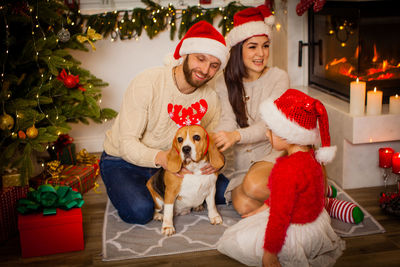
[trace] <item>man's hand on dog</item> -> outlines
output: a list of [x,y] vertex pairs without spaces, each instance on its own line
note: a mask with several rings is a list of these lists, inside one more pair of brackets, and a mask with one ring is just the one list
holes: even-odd
[[209,162],[207,165],[202,168],[201,169],[203,175],[207,175],[215,173],[219,170],[217,169],[215,169]]

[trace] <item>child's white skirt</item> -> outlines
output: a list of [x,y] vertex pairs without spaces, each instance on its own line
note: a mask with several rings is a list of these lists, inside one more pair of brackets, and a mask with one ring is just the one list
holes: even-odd
[[[323,266],[333,266],[336,261],[340,256],[345,248],[345,242],[338,237],[332,228],[330,222],[330,217],[324,208],[323,211],[314,222],[306,224],[291,224],[288,228],[285,242],[278,256],[282,266],[314,266],[318,267]],[[236,224],[228,228],[218,242],[217,248],[220,252],[245,264],[251,266],[262,266],[263,247],[264,243],[265,231],[269,216],[269,209],[242,220]]]

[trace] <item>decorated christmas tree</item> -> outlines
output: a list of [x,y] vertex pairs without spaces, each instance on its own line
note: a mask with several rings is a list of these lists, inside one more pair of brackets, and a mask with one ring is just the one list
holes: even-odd
[[100,107],[101,93],[101,88],[107,86],[105,82],[91,74],[88,70],[80,68],[80,62],[70,55],[69,49],[89,50],[88,42],[94,48],[94,42],[102,37],[92,29],[85,27],[79,14],[73,5],[68,7],[62,1],[50,0],[5,0],[0,2],[0,73],[1,77],[0,90],[1,109],[0,114],[0,176],[8,168],[17,168],[22,178],[31,177],[33,169],[32,154],[43,151],[57,139],[60,134],[66,134],[71,129],[70,124],[81,122],[87,124],[91,121],[96,123],[100,123],[117,115],[114,110]]

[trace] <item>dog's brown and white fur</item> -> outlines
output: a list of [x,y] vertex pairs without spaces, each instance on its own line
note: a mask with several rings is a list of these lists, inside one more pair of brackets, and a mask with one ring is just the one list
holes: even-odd
[[[218,150],[206,131],[201,126],[195,125],[180,127],[175,136],[172,147],[168,155],[168,170],[164,171],[150,178],[146,184],[153,198],[155,205],[154,220],[163,220],[162,227],[162,233],[169,236],[175,233],[175,229],[173,223],[173,216],[187,214],[192,208],[200,210],[205,199],[208,211],[208,215],[211,224],[222,224],[222,218],[216,209],[215,200],[217,173],[206,175],[202,175],[200,169],[209,163],[216,169],[220,169],[224,164],[224,157]],[[194,174],[185,174],[183,178],[173,174],[180,171],[184,167]],[[163,210],[163,214],[159,213]]]

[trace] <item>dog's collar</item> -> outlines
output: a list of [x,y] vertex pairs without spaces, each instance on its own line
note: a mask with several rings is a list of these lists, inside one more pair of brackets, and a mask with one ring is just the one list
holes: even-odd
[[[209,135],[207,131],[206,132],[205,128],[200,125],[196,125],[199,126],[205,131],[207,139],[207,145],[203,156],[205,156],[207,154],[209,147]],[[179,156],[180,152],[176,147],[177,146],[174,146],[176,151],[177,151],[177,152]]]

